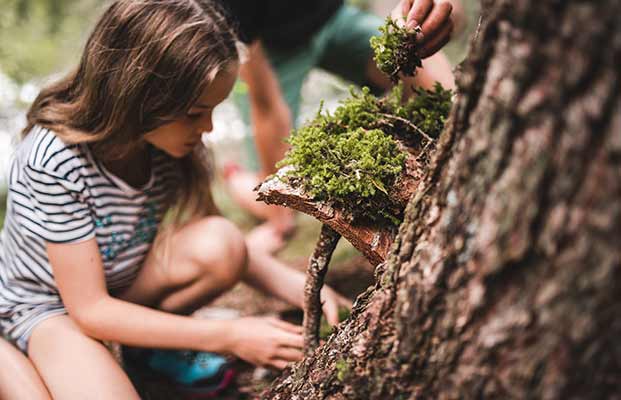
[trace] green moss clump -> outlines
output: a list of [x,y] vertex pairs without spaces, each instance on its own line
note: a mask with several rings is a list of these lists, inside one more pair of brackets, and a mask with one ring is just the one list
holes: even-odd
[[[281,165],[295,165],[290,175],[301,178],[307,192],[316,199],[328,201],[340,208],[349,211],[354,219],[365,218],[378,222],[386,220],[397,225],[400,221],[385,207],[391,204],[387,190],[393,183],[404,167],[405,153],[399,149],[396,141],[379,129],[366,129],[362,127],[349,128],[338,123],[329,116],[320,116],[315,123],[300,129],[289,139],[292,147]],[[352,125],[358,125],[357,119]]]
[[420,26],[413,31],[400,26],[392,19],[388,17],[384,25],[379,28],[382,35],[370,38],[370,44],[373,49],[375,54],[374,58],[379,69],[390,77],[394,83],[399,79],[399,72],[407,76],[415,76],[417,67],[422,67],[422,60],[417,54],[417,34],[421,32]]
[[439,135],[450,107],[450,91],[445,90],[438,84],[433,91],[418,90],[416,96],[405,102],[402,101],[402,88],[398,85],[386,98],[376,98],[367,87],[359,93],[352,92],[351,97],[343,102],[332,114],[319,112],[314,120],[294,132],[288,142],[293,146],[277,167],[289,165],[295,167],[288,171],[285,177],[293,184],[302,184],[304,188],[315,200],[326,201],[346,212],[352,217],[352,222],[363,221],[396,225],[401,222],[403,208],[392,201],[387,193],[403,170],[406,154],[395,139],[399,139],[411,149],[422,151]]
[[339,381],[342,382],[346,379],[349,374],[350,370],[350,368],[347,361],[343,359],[338,359],[340,360],[337,360],[335,365],[337,373],[336,376]]
[[[393,120],[393,134],[398,137],[410,146],[415,148],[421,144],[426,145],[429,139],[437,139],[444,128],[445,123],[452,106],[452,92],[443,88],[437,81],[432,90],[427,90],[420,88],[414,88],[414,93],[406,103],[402,101],[402,90],[400,85],[396,86],[391,93],[384,101],[392,114],[392,118],[398,117],[402,120]],[[406,119],[411,124],[405,124]],[[417,141],[422,138],[421,142]]]

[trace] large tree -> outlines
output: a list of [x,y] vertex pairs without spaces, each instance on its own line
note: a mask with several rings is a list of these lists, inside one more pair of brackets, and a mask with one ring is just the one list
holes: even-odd
[[274,383],[260,398],[286,399],[527,398],[607,398],[621,395],[621,57],[621,1],[515,0],[482,0],[483,14],[467,59],[458,70],[458,96],[430,167],[406,210],[406,217],[387,261],[377,268],[375,285],[357,299],[351,317],[321,347]]

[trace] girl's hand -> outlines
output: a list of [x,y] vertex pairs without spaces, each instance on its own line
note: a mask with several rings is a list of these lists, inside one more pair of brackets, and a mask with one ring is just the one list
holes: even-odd
[[391,18],[400,24],[411,30],[420,25],[422,32],[421,36],[418,40],[419,47],[418,52],[419,57],[424,59],[434,54],[440,49],[449,41],[454,25],[451,19],[452,5],[448,0],[400,0],[399,4],[395,7],[391,13]]
[[334,290],[325,284],[320,293],[321,300],[323,304],[322,309],[327,321],[331,326],[336,326],[339,322],[339,307],[346,307],[350,310],[352,306],[352,302],[348,299],[344,297],[339,294]]
[[280,369],[285,368],[289,363],[301,360],[303,356],[303,344],[302,327],[285,322],[274,317],[248,317],[231,321],[232,325],[231,340],[231,351],[240,358],[255,365],[270,366]]

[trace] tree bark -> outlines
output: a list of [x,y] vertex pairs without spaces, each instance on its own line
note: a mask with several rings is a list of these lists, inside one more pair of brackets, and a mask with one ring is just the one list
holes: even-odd
[[458,96],[428,172],[408,206],[405,218],[387,261],[377,267],[377,282],[356,300],[352,315],[321,347],[282,376],[260,398],[265,399],[405,399],[511,398],[578,399],[619,398],[621,391],[621,83],[621,1],[581,1],[482,0],[484,14],[472,42],[470,54],[458,73]]

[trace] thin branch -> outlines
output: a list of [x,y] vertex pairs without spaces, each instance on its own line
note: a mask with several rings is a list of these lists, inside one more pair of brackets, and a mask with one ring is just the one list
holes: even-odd
[[341,236],[341,235],[326,225],[322,225],[321,234],[315,249],[309,261],[304,292],[305,297],[304,302],[304,319],[303,323],[304,331],[304,351],[306,355],[310,355],[316,348],[319,344],[319,333],[322,310],[322,306],[320,295],[328,265],[334,250]]
[[421,129],[410,121],[404,118],[398,116],[385,113],[380,113],[381,116],[385,117],[390,119],[399,121],[407,125],[415,130],[419,133],[430,142],[434,142],[434,139],[432,138],[428,135]]

